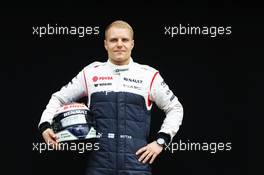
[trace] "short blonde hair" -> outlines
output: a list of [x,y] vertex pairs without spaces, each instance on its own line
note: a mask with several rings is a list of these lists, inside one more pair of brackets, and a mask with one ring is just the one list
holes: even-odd
[[107,34],[107,33],[110,28],[113,27],[121,28],[125,28],[129,29],[131,33],[132,39],[134,38],[134,34],[133,29],[127,22],[121,20],[117,20],[113,22],[106,27],[105,32],[105,39]]

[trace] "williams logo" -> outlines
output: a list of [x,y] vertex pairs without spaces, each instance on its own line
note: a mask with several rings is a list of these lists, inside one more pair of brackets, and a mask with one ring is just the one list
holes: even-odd
[[144,80],[140,80],[129,78],[124,77],[124,80],[129,82],[138,83],[142,83],[143,81]]

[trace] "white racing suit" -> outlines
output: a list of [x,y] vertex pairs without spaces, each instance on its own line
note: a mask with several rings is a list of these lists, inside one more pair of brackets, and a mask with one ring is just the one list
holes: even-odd
[[159,132],[160,136],[164,138],[168,144],[177,132],[182,122],[183,114],[183,109],[181,104],[165,82],[157,70],[148,66],[135,63],[131,57],[129,64],[120,66],[112,64],[109,60],[103,63],[99,62],[95,62],[87,66],[70,82],[59,91],[53,94],[47,106],[42,115],[39,125],[42,131],[48,127],[57,109],[64,104],[74,102],[87,95],[88,99],[87,105],[93,114],[96,121],[96,129],[100,136],[98,139],[100,149],[92,154],[88,159],[92,159],[87,166],[87,174],[94,175],[121,174],[124,175],[128,174],[135,175],[150,175],[151,171],[149,165],[140,163],[137,159],[135,152],[140,148],[146,145],[150,127],[150,110],[152,106],[152,102],[155,102],[157,106],[165,112],[166,116]]

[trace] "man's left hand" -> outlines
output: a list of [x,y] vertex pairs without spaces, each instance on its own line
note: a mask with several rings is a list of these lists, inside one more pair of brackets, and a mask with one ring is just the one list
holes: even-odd
[[143,163],[149,162],[147,161],[150,159],[149,163],[152,164],[155,159],[161,152],[163,148],[160,144],[159,146],[156,141],[153,141],[153,142],[139,149],[136,153],[136,155],[140,155],[139,159],[138,160]]

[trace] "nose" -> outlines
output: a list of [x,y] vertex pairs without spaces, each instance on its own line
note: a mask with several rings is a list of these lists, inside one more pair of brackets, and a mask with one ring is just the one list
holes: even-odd
[[119,39],[117,43],[118,48],[119,47],[122,47],[123,43],[121,39]]

